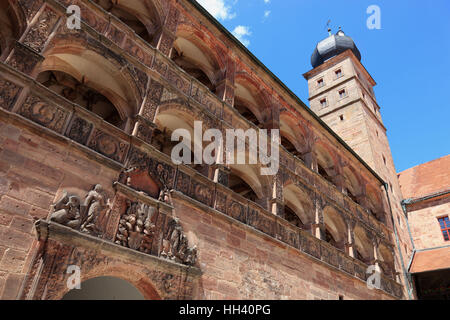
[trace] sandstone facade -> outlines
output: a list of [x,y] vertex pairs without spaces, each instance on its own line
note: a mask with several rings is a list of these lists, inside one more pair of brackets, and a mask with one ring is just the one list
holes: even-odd
[[[392,209],[398,186],[392,175],[393,166],[385,135],[378,145],[365,135],[361,143],[369,143],[385,155],[388,168],[377,175],[380,159],[361,158],[261,64],[192,1],[149,0],[110,7],[106,1],[70,0],[19,0],[2,2],[1,11],[10,17],[2,30],[0,83],[0,298],[5,299],[60,299],[67,293],[68,267],[74,265],[81,267],[82,281],[102,276],[112,276],[128,281],[148,299],[336,299],[402,299],[408,296],[396,239],[409,251],[408,238],[397,226],[398,212]],[[203,121],[205,129],[280,129],[282,137],[281,168],[276,176],[262,176],[256,165],[175,165],[170,158],[170,133],[179,127],[193,132],[193,121]],[[76,3],[81,9],[81,30],[68,29],[66,22],[66,6]],[[381,272],[381,289],[370,290],[366,283],[369,264]],[[367,132],[382,124],[378,115],[372,116]],[[385,182],[391,181],[394,189],[388,188]],[[356,86],[348,93],[357,94]]]

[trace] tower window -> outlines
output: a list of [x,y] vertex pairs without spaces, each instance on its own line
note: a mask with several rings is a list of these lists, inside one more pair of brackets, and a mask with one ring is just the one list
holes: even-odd
[[327,107],[327,99],[325,98],[323,99],[321,99],[320,102],[321,107],[323,108]]
[[344,121],[344,116],[343,115],[339,115],[341,116],[339,117],[341,121]]
[[450,221],[448,216],[437,219],[439,220],[439,221],[442,233],[443,233],[444,241],[450,241]]
[[384,164],[386,165],[387,164],[385,156],[383,154],[383,158],[382,156]]
[[324,85],[324,80],[323,79],[319,79],[317,82],[317,87],[320,88],[324,86],[325,84]]
[[342,70],[340,69],[339,69],[335,71],[336,79],[337,79],[343,76]]
[[340,99],[344,99],[343,98],[347,97],[347,93],[345,89],[343,89],[339,91],[339,95]]

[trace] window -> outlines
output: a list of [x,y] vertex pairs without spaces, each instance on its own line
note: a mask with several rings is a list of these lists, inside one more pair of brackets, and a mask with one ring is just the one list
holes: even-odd
[[343,115],[339,115],[341,116],[339,117],[341,121],[344,121],[344,116]]
[[324,80],[323,79],[319,79],[317,82],[317,87],[320,88],[324,86]]
[[342,99],[348,96],[347,95],[347,94],[345,89],[343,89],[339,91],[339,95],[340,99]]
[[325,98],[323,99],[321,99],[320,102],[321,107],[323,108],[327,107],[327,99]]
[[450,221],[448,216],[441,218],[438,219],[440,224],[441,229],[445,241],[450,241]]
[[343,301],[344,300],[344,296],[343,295],[339,295],[339,301]]
[[342,71],[343,70],[339,69],[335,71],[336,79],[337,79],[343,76]]
[[384,155],[382,156],[384,164],[386,165],[387,164],[385,156]]

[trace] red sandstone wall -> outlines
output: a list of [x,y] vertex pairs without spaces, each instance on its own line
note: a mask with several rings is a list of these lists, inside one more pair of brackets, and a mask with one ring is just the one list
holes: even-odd
[[111,169],[87,158],[72,148],[68,147],[67,143],[49,140],[11,124],[7,123],[0,119],[0,299],[15,299],[21,287],[24,278],[29,270],[35,249],[35,242],[34,220],[46,218],[50,211],[50,206],[64,190],[83,196],[94,184],[101,183],[106,190],[110,189],[112,181],[117,178],[117,174]]
[[392,299],[389,296],[377,290],[368,290],[365,282],[335,270],[276,240],[237,223],[233,223],[216,213],[211,212],[205,213],[184,201],[175,201],[175,212],[182,222],[183,228],[192,242],[199,246],[199,262],[203,275],[196,295],[198,299],[302,299],[337,300],[340,294],[346,299]]

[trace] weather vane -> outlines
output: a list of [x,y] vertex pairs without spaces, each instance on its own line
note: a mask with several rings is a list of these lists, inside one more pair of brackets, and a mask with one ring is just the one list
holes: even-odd
[[330,36],[331,36],[331,30],[330,26],[331,22],[331,20],[330,18],[327,22],[326,26],[327,28],[327,30]]

